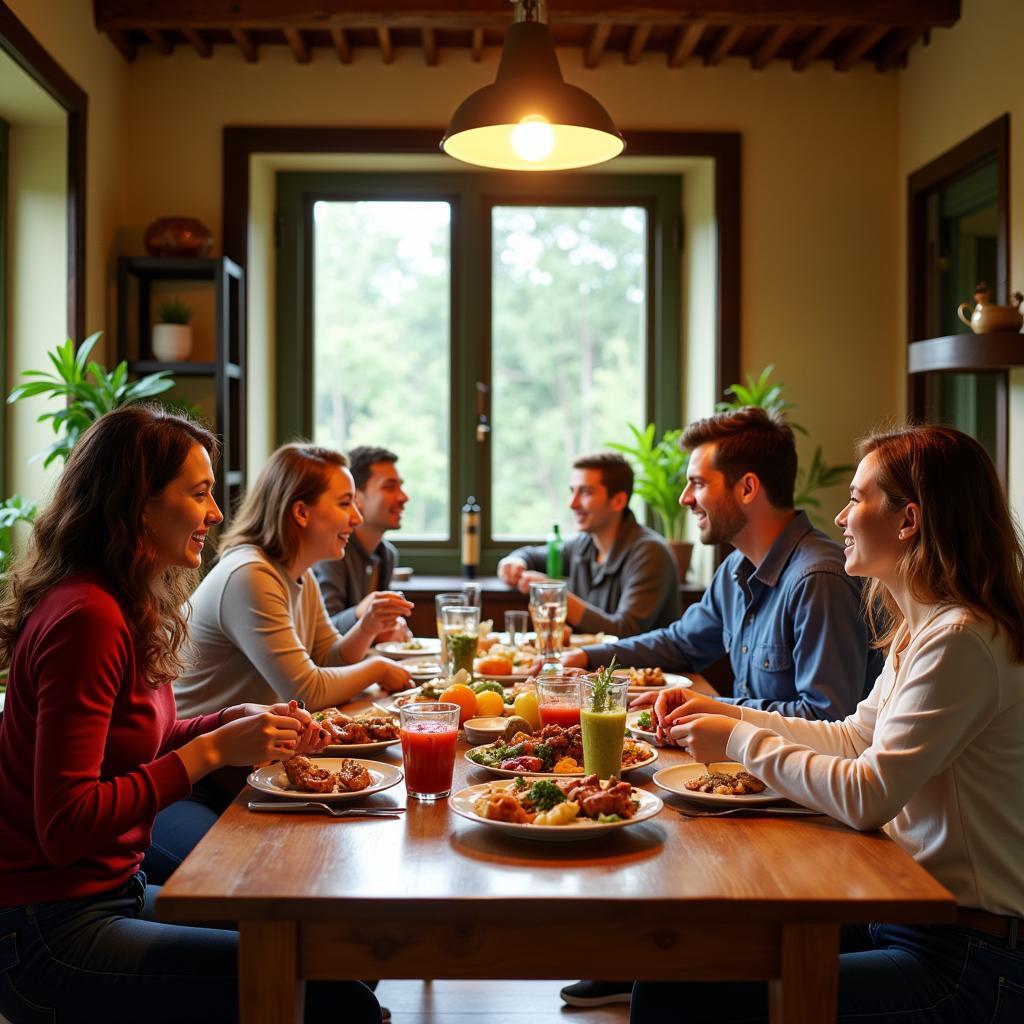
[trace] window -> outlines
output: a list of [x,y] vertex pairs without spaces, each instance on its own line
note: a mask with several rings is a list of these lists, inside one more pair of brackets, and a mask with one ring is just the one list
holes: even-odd
[[402,551],[422,570],[447,571],[458,566],[458,512],[470,493],[483,506],[484,568],[489,570],[514,541],[542,537],[556,520],[568,527],[567,499],[573,457],[627,437],[626,424],[656,420],[661,428],[679,425],[679,230],[681,179],[677,176],[575,176],[538,183],[494,175],[379,175],[282,173],[278,177],[280,244],[278,255],[278,416],[280,440],[302,435],[336,448],[378,443],[397,451],[410,498],[401,534]]

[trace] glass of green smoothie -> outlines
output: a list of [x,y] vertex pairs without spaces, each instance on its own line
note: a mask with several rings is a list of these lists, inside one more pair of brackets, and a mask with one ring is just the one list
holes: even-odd
[[448,605],[441,610],[447,655],[447,674],[450,679],[461,669],[465,669],[469,675],[473,676],[474,662],[477,652],[480,608],[466,605]]
[[620,775],[626,715],[628,680],[616,678],[609,670],[582,677],[580,684],[580,720],[582,736],[585,774],[597,774],[601,780]]

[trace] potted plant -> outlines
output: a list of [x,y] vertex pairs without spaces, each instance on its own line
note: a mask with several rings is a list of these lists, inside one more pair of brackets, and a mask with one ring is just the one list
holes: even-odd
[[634,467],[634,490],[654,513],[657,525],[676,557],[680,583],[684,581],[689,568],[694,545],[684,540],[685,518],[678,499],[685,487],[689,453],[680,447],[681,429],[667,430],[659,440],[655,441],[656,429],[652,422],[642,431],[633,424],[626,424],[636,444],[609,443],[608,447],[625,455]]
[[162,301],[157,308],[157,323],[153,326],[152,339],[152,350],[156,359],[165,362],[176,362],[186,360],[192,352],[192,332],[189,323],[191,316],[191,309],[177,297]]

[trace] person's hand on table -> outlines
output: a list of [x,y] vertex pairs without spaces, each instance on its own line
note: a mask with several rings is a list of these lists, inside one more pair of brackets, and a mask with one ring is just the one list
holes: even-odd
[[497,576],[510,587],[516,586],[521,575],[527,568],[525,563],[521,559],[509,556],[499,561],[497,568]]
[[658,735],[663,742],[683,748],[687,752],[697,761],[705,763],[727,759],[727,746],[729,738],[737,723],[735,718],[720,714],[693,714],[677,719],[666,731],[659,726]]
[[545,573],[535,570],[524,569],[519,575],[516,584],[516,588],[523,594],[529,594],[530,584],[534,582],[542,582],[550,579]]
[[412,684],[412,678],[408,671],[398,663],[386,658],[376,656],[370,659],[377,671],[376,683],[384,690],[390,693],[399,692],[409,688]]

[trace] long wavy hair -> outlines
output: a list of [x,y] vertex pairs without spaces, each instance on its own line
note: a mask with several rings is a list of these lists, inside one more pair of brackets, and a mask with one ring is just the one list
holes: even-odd
[[[867,436],[857,446],[858,459],[874,452],[877,481],[889,510],[900,510],[912,501],[920,507],[920,529],[901,556],[897,568],[917,600],[935,600],[939,605],[968,607],[1007,636],[1016,663],[1024,663],[1024,556],[1021,539],[994,467],[985,449],[973,438],[953,428],[931,425],[913,426]],[[864,590],[865,606],[877,647],[888,648],[904,618],[887,588],[875,579]]]
[[273,453],[235,514],[230,528],[221,536],[219,551],[246,544],[258,546],[272,560],[285,564],[291,562],[298,549],[299,539],[291,511],[293,504],[299,500],[312,505],[327,488],[334,469],[348,467],[348,459],[341,452],[304,442],[294,442],[282,446]]
[[76,570],[93,569],[107,580],[121,604],[134,637],[136,656],[150,685],[160,686],[176,677],[184,667],[180,652],[187,639],[187,599],[196,582],[195,572],[178,566],[161,571],[142,517],[147,502],[159,496],[180,471],[188,454],[198,443],[216,462],[219,446],[214,435],[191,420],[153,405],[136,404],[103,415],[84,433],[70,455],[47,508],[37,516],[26,553],[9,574],[6,592],[0,605],[0,664],[9,665],[16,642],[29,615],[49,590]]

